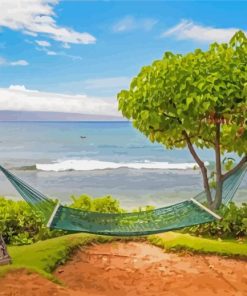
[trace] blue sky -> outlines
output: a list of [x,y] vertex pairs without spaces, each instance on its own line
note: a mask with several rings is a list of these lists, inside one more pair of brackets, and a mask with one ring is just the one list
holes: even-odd
[[[170,51],[184,53],[191,51],[198,47],[206,49],[211,41],[227,41],[232,34],[238,29],[247,30],[247,3],[234,1],[149,1],[73,1],[45,0],[1,0],[0,5],[1,16],[0,25],[0,110],[28,110],[49,111],[53,108],[64,113],[67,107],[59,108],[60,103],[71,104],[69,111],[77,110],[83,113],[106,113],[109,107],[109,114],[114,114],[116,92],[127,87],[132,77],[136,75],[143,65],[150,64],[153,60],[161,58],[165,51]],[[77,105],[84,99],[83,103],[85,110]],[[53,100],[56,104],[52,105]]]

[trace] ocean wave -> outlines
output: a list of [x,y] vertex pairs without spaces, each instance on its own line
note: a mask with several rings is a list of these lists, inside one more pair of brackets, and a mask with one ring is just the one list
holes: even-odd
[[198,168],[198,165],[194,163],[179,163],[157,162],[152,162],[148,161],[140,162],[111,162],[95,160],[66,160],[58,162],[47,164],[36,164],[36,169],[43,171],[53,171],[57,172],[74,170],[75,171],[89,171],[93,170],[116,169],[123,168],[136,169],[150,169],[173,170],[185,170]]

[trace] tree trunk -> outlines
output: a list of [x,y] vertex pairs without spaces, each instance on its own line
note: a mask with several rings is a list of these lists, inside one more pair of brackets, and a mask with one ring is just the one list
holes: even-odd
[[217,208],[218,210],[221,205],[222,201],[223,185],[223,184],[222,180],[218,180],[220,181],[216,181],[216,191],[213,203],[212,204],[212,209],[216,210]]
[[212,208],[214,209],[218,209],[220,206],[222,202],[222,198],[223,180],[222,176],[221,159],[220,140],[220,123],[216,122],[216,127],[215,146],[215,152],[216,170],[216,191],[213,203],[212,204]]
[[10,264],[11,263],[11,259],[7,251],[7,249],[5,243],[1,234],[0,235],[0,265]]
[[198,164],[202,173],[203,179],[203,183],[207,198],[208,206],[209,207],[211,208],[212,202],[212,197],[210,188],[208,180],[207,172],[207,168],[205,166],[203,162],[202,163],[201,165]]

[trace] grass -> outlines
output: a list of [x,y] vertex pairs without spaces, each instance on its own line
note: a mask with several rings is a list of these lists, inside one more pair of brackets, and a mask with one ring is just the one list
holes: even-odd
[[171,251],[179,251],[183,250],[188,251],[195,253],[212,254],[231,257],[247,258],[247,243],[243,241],[238,241],[234,240],[230,241],[226,241],[210,239],[192,236],[188,234],[184,234],[172,232],[168,232],[160,235],[155,235],[148,237],[149,242],[166,250]]
[[[3,276],[7,272],[20,269],[26,269],[32,272],[37,272],[50,280],[57,281],[57,279],[51,274],[59,264],[65,263],[72,254],[74,250],[81,246],[85,246],[94,242],[101,243],[113,241],[114,238],[87,234],[71,234],[73,235],[62,236],[44,241],[40,241],[31,245],[17,246],[9,246],[8,250],[13,260],[13,264],[8,266],[0,266],[0,276]],[[179,251],[184,250],[198,253],[202,253],[222,255],[232,257],[236,257],[247,258],[247,243],[245,242],[241,243],[236,241],[221,241],[196,237],[186,234],[171,232],[170,232],[159,235],[155,235],[147,237],[147,240],[151,243],[164,249],[170,251]],[[123,240],[133,240],[137,238],[127,238]]]
[[13,261],[12,265],[0,267],[0,276],[5,274],[7,272],[13,270],[23,269],[24,268],[38,273],[52,280],[56,280],[51,274],[54,269],[60,264],[66,262],[73,252],[76,249],[80,246],[84,246],[94,242],[108,242],[112,240],[110,237],[98,236],[87,234],[75,234],[71,235],[63,236],[57,238],[49,239],[44,241],[40,241],[31,245],[15,246],[9,246],[8,251]]

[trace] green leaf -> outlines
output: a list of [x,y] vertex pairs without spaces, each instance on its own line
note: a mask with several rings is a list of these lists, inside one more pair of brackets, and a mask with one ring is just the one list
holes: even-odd
[[187,99],[186,97],[186,105],[188,106],[193,102],[193,98],[192,97],[188,97]]

